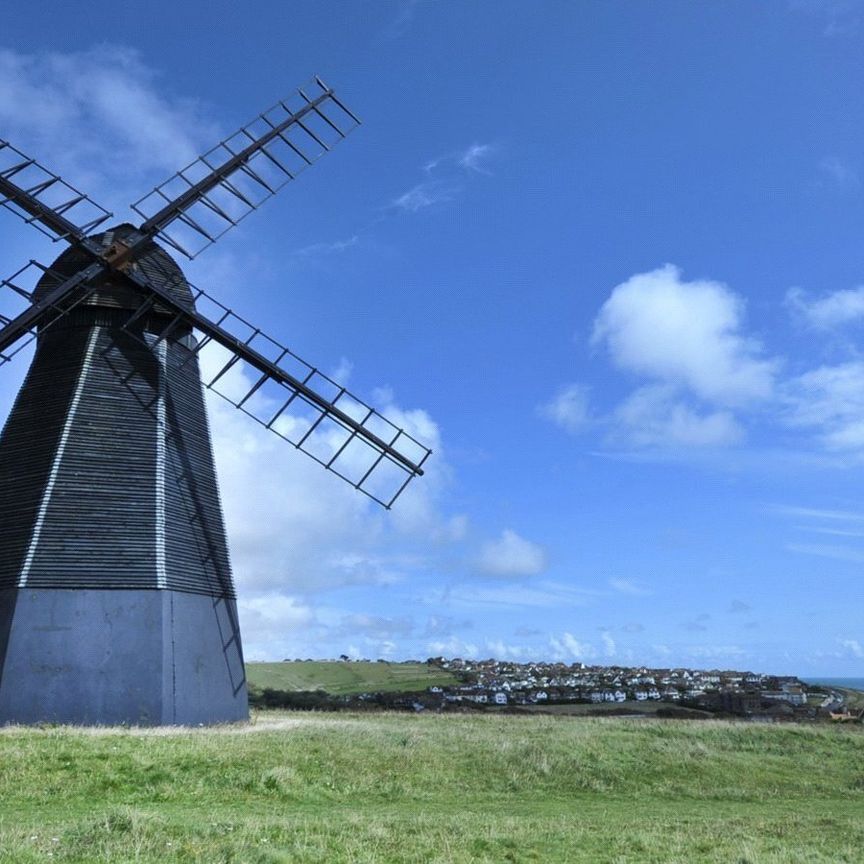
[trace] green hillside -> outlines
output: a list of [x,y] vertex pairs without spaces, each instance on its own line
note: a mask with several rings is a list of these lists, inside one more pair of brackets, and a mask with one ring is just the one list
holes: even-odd
[[458,679],[450,673],[425,663],[358,662],[328,661],[290,661],[286,662],[253,662],[247,664],[247,675],[250,688],[257,691],[266,688],[287,691],[301,691],[322,690],[334,695],[347,695],[365,692],[390,692],[424,690],[430,686],[458,684]]
[[0,861],[18,864],[126,864],[386,864],[390,862],[600,864],[861,864],[864,845],[864,730],[860,727],[746,724],[715,721],[667,722],[480,715],[292,714],[264,712],[249,726],[186,730],[75,730],[59,728],[0,729]]

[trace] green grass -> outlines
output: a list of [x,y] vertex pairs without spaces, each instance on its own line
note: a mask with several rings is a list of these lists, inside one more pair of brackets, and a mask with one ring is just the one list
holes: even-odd
[[859,711],[864,709],[864,691],[856,690],[845,688],[834,688],[839,690],[845,695],[848,709],[851,711]]
[[347,695],[365,692],[391,692],[424,690],[431,686],[441,686],[457,684],[459,680],[453,674],[425,663],[415,663],[315,661],[298,662],[291,661],[278,663],[247,663],[247,678],[251,689],[260,690],[267,688],[286,691],[302,691],[323,690],[334,695]]
[[4,864],[122,862],[277,864],[370,864],[374,862],[530,862],[679,864],[861,864],[864,846],[864,728],[811,726],[513,716],[297,714],[261,713],[251,726],[192,730],[140,730],[5,729],[0,734],[0,859]]
[[[597,716],[622,714],[641,715],[653,715],[665,711],[675,713],[697,719],[701,718],[710,719],[717,715],[708,711],[681,706],[671,702],[626,700],[622,702],[544,704],[540,703],[521,706],[509,706],[505,711],[528,714],[540,714],[578,716]],[[485,710],[496,712],[496,706],[488,706]]]

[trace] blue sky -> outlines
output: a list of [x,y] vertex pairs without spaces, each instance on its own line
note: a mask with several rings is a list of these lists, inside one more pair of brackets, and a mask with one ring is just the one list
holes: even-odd
[[[864,102],[864,5],[857,2],[690,3],[320,2],[141,5],[89,2],[86,16],[64,3],[16,4],[0,38],[0,134],[127,219],[129,203],[316,72],[334,87],[364,123],[330,154],[187,268],[190,278],[419,434],[436,450],[430,470],[388,514],[246,419],[211,399],[211,416],[248,656],[253,659],[349,655],[419,659],[434,654],[741,668],[812,675],[860,675],[864,666],[864,500],[864,364],[858,340],[864,316]],[[0,270],[9,275],[30,257],[51,258],[51,244],[6,214],[0,235]],[[0,410],[6,415],[27,359],[1,371]]]

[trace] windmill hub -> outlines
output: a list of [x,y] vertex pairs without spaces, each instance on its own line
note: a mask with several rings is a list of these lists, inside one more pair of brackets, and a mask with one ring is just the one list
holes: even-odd
[[[98,287],[76,305],[80,308],[96,306],[104,308],[122,310],[138,310],[142,304],[142,295],[124,276],[132,272],[142,276],[167,291],[176,302],[190,309],[194,308],[193,295],[180,267],[167,252],[152,240],[146,239],[132,225],[125,223],[91,238],[102,250],[106,261],[120,261],[119,267],[114,264],[94,282]],[[40,279],[34,291],[34,303],[44,299],[64,280],[73,276],[92,260],[87,253],[73,246],[63,252]],[[144,323],[151,322],[158,317],[172,317],[172,310],[155,302],[147,314],[141,316]],[[133,243],[140,243],[134,261],[127,257]],[[164,327],[164,321],[157,328],[157,333]]]

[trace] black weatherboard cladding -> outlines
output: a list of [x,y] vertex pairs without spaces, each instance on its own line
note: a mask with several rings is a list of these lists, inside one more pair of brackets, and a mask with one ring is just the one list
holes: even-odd
[[168,376],[165,397],[165,422],[169,431],[166,444],[166,543],[167,587],[216,596],[234,596],[226,539],[197,358],[182,344],[169,342],[167,361]]
[[[158,345],[152,333],[161,331],[168,321],[157,307],[126,330],[122,326],[144,299],[127,289],[104,282],[85,303],[40,334],[33,362],[0,439],[0,587],[63,588],[166,588],[218,597],[234,597],[229,560],[197,359],[190,351],[193,336],[178,330]],[[153,245],[135,264],[191,306],[191,294],[178,267],[164,251]],[[79,264],[73,250],[62,255],[52,268],[62,273],[74,272]],[[132,230],[123,226],[103,235],[103,244]]]
[[0,440],[0,522],[2,533],[0,545],[0,587],[13,587],[17,585],[55,454],[62,432],[66,413],[81,369],[87,333],[84,329],[68,333],[69,352],[80,358],[77,364],[71,361],[52,364],[42,372],[39,365],[34,361],[8,418]]

